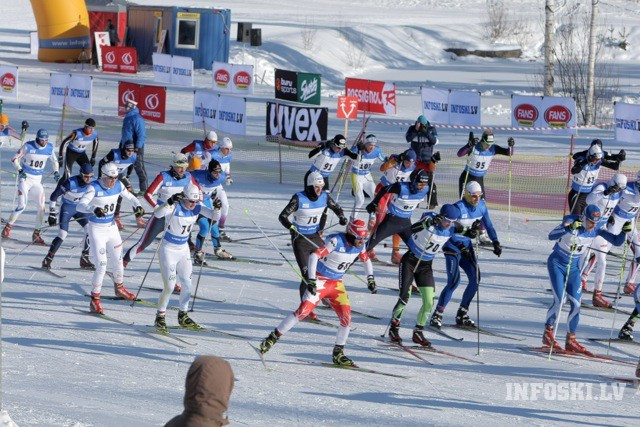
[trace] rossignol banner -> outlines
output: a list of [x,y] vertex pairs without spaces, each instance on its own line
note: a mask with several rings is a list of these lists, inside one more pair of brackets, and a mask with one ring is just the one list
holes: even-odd
[[423,113],[430,122],[439,124],[454,125],[479,126],[481,120],[480,95],[478,92],[456,91],[421,87],[422,108]]
[[106,72],[137,73],[137,52],[135,48],[131,47],[125,47],[103,46],[102,49],[102,70]]
[[566,97],[550,97],[532,96],[512,95],[512,126],[517,127],[542,128],[537,132],[558,135],[568,135],[575,134],[576,118],[576,107],[575,102],[572,98]]
[[17,99],[18,93],[18,67],[12,66],[0,65],[0,98],[10,98]]
[[209,91],[203,91],[197,90],[194,95],[193,121],[194,125],[201,128],[203,117],[207,128],[212,128],[221,132],[239,135],[246,135],[246,102],[245,98],[225,95],[216,93]]
[[84,75],[62,74],[52,73],[50,80],[50,101],[49,106],[55,108],[62,108],[64,104],[75,109],[91,113],[92,109],[92,77]]
[[268,136],[280,135],[285,139],[297,141],[323,141],[327,139],[328,117],[328,108],[319,108],[299,106],[294,106],[281,103],[267,102],[266,132]]
[[249,65],[232,64],[221,62],[213,62],[212,68],[213,84],[213,90],[223,93],[245,95],[249,95],[253,94],[254,81],[253,76],[253,66]]
[[365,111],[379,114],[396,115],[396,91],[395,84],[381,81],[376,81],[350,78],[345,79],[345,95],[358,98],[358,107],[359,111]]
[[156,82],[167,83],[186,86],[193,86],[193,59],[189,57],[169,55],[165,54],[153,53],[152,58],[154,75],[154,79]]
[[166,117],[166,87],[157,86],[141,85],[134,83],[120,81],[118,87],[118,115],[125,116],[125,105],[128,100],[133,100],[137,102],[140,115],[145,119],[161,123],[165,123]]
[[315,105],[320,105],[321,91],[321,74],[315,74],[275,69],[275,98],[289,101]]
[[614,107],[615,125],[615,139],[619,142],[640,143],[640,105],[617,102]]

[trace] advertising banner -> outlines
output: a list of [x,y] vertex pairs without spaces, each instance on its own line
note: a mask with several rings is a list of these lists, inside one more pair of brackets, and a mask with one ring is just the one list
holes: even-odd
[[315,74],[275,69],[275,98],[294,102],[317,105],[320,105],[321,91],[321,74]]
[[293,102],[297,102],[298,97],[297,94],[297,73],[293,71],[275,69],[275,98]]
[[254,81],[253,74],[253,66],[249,65],[232,64],[221,62],[214,62],[212,66],[213,84],[213,89],[218,92],[225,93],[243,95],[249,95],[253,94]]
[[421,87],[422,113],[431,123],[438,124],[449,124],[449,90],[432,88]]
[[154,81],[161,83],[171,83],[172,67],[172,56],[167,54],[152,53],[152,58],[154,77]]
[[118,88],[118,116],[125,116],[125,105],[128,100],[133,100],[137,102],[140,115],[147,120],[163,123],[166,121],[166,87],[157,86],[141,85],[135,83],[120,81]]
[[337,113],[337,118],[346,119],[356,119],[358,110],[358,102],[357,98],[353,97],[343,96],[338,96]]
[[125,107],[127,100],[132,100],[140,103],[140,96],[139,92],[140,86],[139,84],[121,81],[118,81],[118,106],[117,108],[119,116],[125,116]]
[[135,48],[131,47],[126,47],[104,46],[102,49],[102,63],[103,65],[102,70],[106,72],[137,73],[137,52]]
[[193,121],[194,125],[201,126],[203,117],[207,128],[212,128],[221,132],[239,135],[246,135],[246,100],[241,97],[237,97],[219,94],[209,91],[205,91],[197,90],[194,95]]
[[351,78],[345,79],[345,92],[347,96],[353,96],[359,99],[358,108],[361,111],[365,111],[379,114],[396,115],[396,93],[395,84],[386,82]]
[[548,97],[532,96],[512,95],[512,127],[544,128],[537,132],[547,134],[552,133],[555,135],[568,135],[575,134],[576,129],[570,129],[576,127],[576,107],[575,102],[572,98],[564,97]]
[[618,102],[614,104],[615,127],[615,139],[619,142],[640,143],[640,105]]
[[451,91],[449,94],[449,125],[478,126],[481,126],[481,96],[479,92],[463,91]]
[[92,109],[92,76],[67,74],[52,73],[50,80],[50,101],[49,106],[55,108],[62,108],[65,104],[76,109],[90,113]]
[[298,106],[293,106],[281,103],[271,102],[267,102],[266,132],[268,136],[279,135],[288,140],[313,142],[316,141],[323,141],[327,139],[328,118],[328,108],[322,108]]
[[0,98],[10,98],[17,99],[18,93],[18,67],[4,65],[0,65]]
[[105,46],[110,46],[110,37],[108,32],[94,32],[96,52],[97,56],[98,62],[99,67],[102,68],[102,48]]
[[171,71],[171,83],[173,84],[185,86],[193,86],[193,59],[189,57],[182,56],[178,56],[174,55],[172,58]]

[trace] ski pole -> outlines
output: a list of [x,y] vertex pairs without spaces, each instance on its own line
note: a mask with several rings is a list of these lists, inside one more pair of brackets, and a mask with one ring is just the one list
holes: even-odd
[[514,147],[509,147],[509,154],[508,177],[508,236],[507,240],[511,242],[511,205],[512,183],[512,148]]
[[141,229],[142,228],[136,228],[133,233],[132,233],[128,236],[118,245],[113,248],[117,248],[115,249],[122,247],[126,241],[127,241]]
[[476,257],[475,262],[475,267],[477,287],[476,295],[477,317],[477,352],[476,356],[480,356],[480,298],[479,293],[480,283],[479,264],[478,260],[479,256],[479,234],[476,235],[475,254]]
[[[204,259],[204,255],[207,242],[207,236],[205,235],[203,239],[203,245],[201,249],[203,252],[203,259],[200,265],[196,287],[194,291],[193,297],[193,301],[191,307],[189,311],[192,312],[194,311],[194,306],[196,301],[197,291],[198,290],[202,271],[205,263]],[[213,213],[212,216],[209,220],[209,226],[207,231],[207,235],[211,233],[211,229],[213,225]]]

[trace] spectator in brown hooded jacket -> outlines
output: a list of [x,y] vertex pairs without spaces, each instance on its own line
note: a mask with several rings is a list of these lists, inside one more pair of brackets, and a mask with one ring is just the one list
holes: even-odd
[[164,427],[199,427],[220,426],[229,424],[228,419],[225,415],[234,383],[234,377],[232,369],[228,362],[216,356],[200,356],[193,362],[188,371],[185,383],[184,412],[170,420]]

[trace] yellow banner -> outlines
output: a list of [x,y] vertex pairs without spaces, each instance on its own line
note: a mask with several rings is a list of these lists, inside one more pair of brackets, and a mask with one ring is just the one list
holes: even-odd
[[196,19],[200,19],[200,13],[179,12],[178,12],[177,17],[180,18]]

